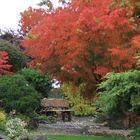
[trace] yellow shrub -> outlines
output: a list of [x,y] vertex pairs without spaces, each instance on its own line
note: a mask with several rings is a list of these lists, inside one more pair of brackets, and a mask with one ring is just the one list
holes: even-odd
[[83,98],[80,94],[80,87],[75,87],[70,83],[68,84],[63,84],[62,86],[62,90],[64,95],[66,99],[70,102],[71,108],[72,109],[75,116],[86,116],[95,114],[96,110],[94,98],[93,101],[89,101]]
[[5,121],[6,120],[6,116],[5,112],[1,111],[0,112],[0,123]]

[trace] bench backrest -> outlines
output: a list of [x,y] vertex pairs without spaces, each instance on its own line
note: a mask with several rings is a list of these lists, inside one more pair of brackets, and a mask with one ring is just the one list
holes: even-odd
[[69,101],[65,99],[57,99],[51,98],[53,99],[44,98],[43,100],[42,98],[41,105],[42,107],[47,108],[51,108],[49,107],[56,108],[69,108]]

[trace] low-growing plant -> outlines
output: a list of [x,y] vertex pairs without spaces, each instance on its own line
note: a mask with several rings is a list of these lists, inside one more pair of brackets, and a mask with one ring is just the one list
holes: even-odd
[[26,122],[27,126],[27,128],[32,130],[33,129],[39,128],[38,127],[38,121],[39,123],[38,118],[39,114],[32,112],[32,114],[25,114],[27,115],[21,114],[17,114],[14,116],[11,117],[14,118],[19,118],[25,122]]
[[1,111],[0,112],[0,123],[5,121],[6,120],[6,116],[5,112]]
[[19,114],[17,114],[14,116],[12,117],[19,118],[27,123],[30,121],[30,118],[28,114],[27,115],[21,114],[17,113]]
[[8,120],[6,123],[6,133],[8,137],[14,140],[20,140],[26,137],[27,137],[28,130],[27,132],[26,126],[27,124],[19,118],[15,118]]
[[74,114],[74,115],[79,116],[85,116],[94,114],[96,110],[95,106],[94,101],[89,101],[83,98],[80,94],[80,88],[77,88],[73,86],[73,85],[69,83],[70,84],[63,84],[62,86],[62,90],[65,97],[70,102],[71,108]]
[[129,139],[134,140],[139,140],[140,138],[140,127],[138,127],[134,129],[129,137]]
[[0,130],[5,131],[5,127],[6,119],[6,113],[4,111],[0,111]]
[[36,114],[32,115],[32,120],[34,120],[39,123],[43,122],[44,124],[44,122],[47,123],[55,123],[57,120],[55,116],[50,116],[43,114]]

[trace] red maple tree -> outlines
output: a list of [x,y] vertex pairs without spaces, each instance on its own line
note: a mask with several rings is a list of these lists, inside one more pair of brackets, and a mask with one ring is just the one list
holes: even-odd
[[4,51],[0,51],[0,78],[1,76],[7,74],[5,75],[12,74],[14,73],[10,72],[9,71],[12,66],[12,65],[7,64],[9,58],[7,53]]
[[135,68],[136,63],[137,59],[133,57],[140,51],[140,44],[139,27],[138,16],[140,5],[139,0],[70,0],[72,1],[64,5],[65,6],[45,12],[44,10],[32,10],[30,9],[24,13],[22,15],[21,23],[23,32],[26,28],[29,32],[22,42],[22,44],[26,49],[28,54],[32,56],[33,60],[32,62],[32,66],[40,67],[43,71],[47,71],[57,79],[63,82],[71,82],[78,86],[83,82],[85,86],[85,90],[88,95],[93,93],[102,76],[111,71],[120,72]]

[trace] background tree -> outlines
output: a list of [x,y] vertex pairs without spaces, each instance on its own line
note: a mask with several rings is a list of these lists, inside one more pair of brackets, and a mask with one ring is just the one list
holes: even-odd
[[20,44],[19,41],[20,43],[20,39],[24,36],[18,31],[15,31],[10,29],[8,30],[0,30],[0,38],[1,40],[5,40],[17,46],[21,45]]
[[25,56],[21,50],[16,46],[7,41],[3,40],[0,40],[0,51],[4,51],[8,53],[9,59],[8,64],[12,65],[13,67],[12,66],[11,71],[16,72],[25,67],[26,67],[27,60],[28,60],[27,56]]
[[29,9],[22,14],[21,25],[22,26],[21,30],[24,31],[28,30],[29,32],[22,42],[22,45],[26,48],[27,54],[31,55],[34,59],[32,62],[32,67],[37,67],[41,68],[44,72],[46,71],[56,79],[62,82],[71,82],[77,86],[84,83],[85,87],[82,92],[88,95],[95,95],[96,91],[96,86],[100,81],[102,76],[109,72],[114,71],[118,72],[125,71],[129,69],[134,69],[137,60],[133,57],[139,52],[140,47],[133,44],[132,40],[134,40],[135,36],[139,34],[139,25],[137,19],[138,16],[135,16],[139,8],[139,0],[105,0],[101,1],[97,0],[78,0],[72,0],[68,3],[62,8],[53,9],[48,12],[44,12],[42,9],[38,10]]

